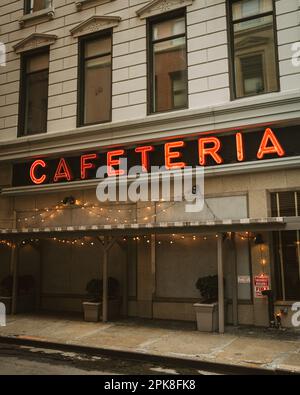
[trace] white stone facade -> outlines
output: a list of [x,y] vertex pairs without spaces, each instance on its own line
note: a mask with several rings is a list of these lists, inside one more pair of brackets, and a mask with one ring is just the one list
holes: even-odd
[[[76,6],[76,0],[53,0],[54,15],[51,20],[27,21],[23,26],[19,24],[23,16],[23,0],[13,1],[1,0],[0,17],[0,41],[6,45],[7,55],[7,66],[0,68],[0,141],[13,141],[17,137],[20,67],[20,55],[14,51],[13,46],[34,33],[56,35],[57,39],[51,47],[50,54],[48,120],[48,134],[53,134],[67,132],[71,139],[76,127],[78,52],[78,38],[69,32],[76,26],[94,16],[119,17],[120,21],[113,29],[113,79],[112,122],[97,129],[104,132],[121,123],[130,121],[137,127],[141,121],[162,120],[161,134],[166,129],[163,124],[175,115],[173,112],[167,116],[147,116],[147,75],[146,20],[143,15],[138,16],[137,11],[152,2],[140,0],[115,0],[111,1],[99,0],[83,3],[81,9]],[[283,99],[292,95],[299,96],[300,88],[300,68],[292,65],[292,44],[300,40],[299,0],[276,0],[276,10],[280,81],[280,92],[253,98],[230,101],[228,39],[225,0],[196,0],[184,2],[187,7],[188,71],[189,87],[189,110],[177,112],[175,116],[187,116],[191,111],[200,110],[210,116],[213,109],[216,114],[219,108],[225,106],[227,110],[237,106],[246,107],[254,103],[262,102],[264,108],[275,99]],[[158,2],[159,12],[183,5],[181,1]],[[83,128],[82,132],[89,133],[89,128]],[[233,114],[232,121],[236,118]]]
[[[106,146],[195,134],[209,131],[271,124],[282,125],[300,125],[300,66],[295,66],[292,61],[293,55],[292,45],[300,41],[300,0],[275,0],[276,12],[280,91],[273,93],[231,101],[230,88],[227,13],[226,0],[53,0],[53,8],[38,21],[24,18],[23,0],[0,0],[0,42],[4,43],[7,50],[7,63],[5,67],[0,66],[0,187],[11,187],[11,163],[17,160],[24,161],[29,157],[45,155],[57,156],[82,150],[95,150]],[[146,19],[148,15],[170,10],[183,5],[187,7],[188,75],[189,109],[153,115],[147,115],[147,52]],[[254,163],[242,163],[213,169],[206,181],[206,193],[211,197],[246,196],[249,218],[269,217],[269,191],[300,189],[300,166],[298,158],[282,158],[267,164]],[[110,25],[113,30],[112,122],[77,128],[78,36],[86,32],[97,30]],[[30,37],[30,45],[34,45],[46,33],[51,41],[50,53],[48,119],[48,133],[18,138],[19,87],[20,81],[20,51],[26,50],[26,39]],[[138,247],[134,283],[137,288],[129,304],[129,315],[154,318],[193,320],[195,316],[191,300],[174,300],[154,298],[155,275],[149,245]],[[47,189],[15,194],[13,190],[0,197],[0,209],[1,227],[13,227],[13,211],[35,210],[54,205],[71,192],[80,200],[96,203],[94,188],[76,185],[49,190],[47,194],[41,194]],[[78,310],[81,306],[77,299],[60,297],[59,304],[52,294],[56,291],[56,283],[69,272],[60,273],[61,265],[57,258],[52,258],[57,267],[57,272],[49,265],[48,269],[50,274],[45,281],[51,282],[46,287],[45,306],[51,309],[59,306],[66,310]],[[254,300],[239,304],[239,323],[244,324],[268,325],[268,312],[265,300]],[[82,294],[90,273],[86,273],[87,278],[77,280],[76,286],[57,290],[63,294]],[[251,246],[251,269],[253,275],[259,275],[261,269],[257,247]],[[266,255],[268,262],[267,272],[271,275],[271,257],[268,249]],[[97,274],[99,267],[95,259],[92,272]],[[75,270],[70,264],[69,271]],[[150,4],[153,8],[143,8]],[[269,234],[263,235],[267,241]]]

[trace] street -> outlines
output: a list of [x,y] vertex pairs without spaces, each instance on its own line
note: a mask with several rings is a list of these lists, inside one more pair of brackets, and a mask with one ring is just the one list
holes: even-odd
[[144,362],[122,360],[105,357],[87,355],[62,351],[12,345],[4,344],[0,344],[0,375],[118,375],[159,375],[169,374],[173,375],[180,374],[188,375],[195,374],[205,374],[205,372],[201,372],[197,370],[177,368],[176,369]]

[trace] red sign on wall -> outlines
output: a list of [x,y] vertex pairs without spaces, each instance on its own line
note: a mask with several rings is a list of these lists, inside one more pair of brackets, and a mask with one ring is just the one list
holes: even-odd
[[270,280],[268,275],[263,274],[259,276],[255,276],[254,281],[254,286],[255,298],[264,298],[263,294],[262,296],[262,291],[269,290],[270,288]]

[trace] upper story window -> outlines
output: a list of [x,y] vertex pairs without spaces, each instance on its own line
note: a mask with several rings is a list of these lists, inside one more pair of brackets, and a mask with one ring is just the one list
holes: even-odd
[[232,60],[233,97],[238,98],[272,92],[279,90],[278,71],[276,40],[275,18],[273,6],[273,0],[230,0],[230,7]]
[[52,0],[25,0],[25,14],[29,14],[46,9],[51,7],[52,3]]
[[20,126],[19,124],[20,135],[32,135],[47,132],[48,88],[49,60],[49,51],[47,46],[47,49],[29,54],[22,55],[22,69],[20,97]]
[[188,106],[187,69],[186,25],[186,20],[184,11],[166,17],[150,20],[149,25],[149,31],[150,35],[149,40],[149,64],[150,68],[149,81],[149,112],[154,113],[185,108]]
[[80,81],[78,122],[79,126],[107,122],[111,120],[112,97],[112,37],[111,32],[97,34],[80,40],[79,44],[80,48]]

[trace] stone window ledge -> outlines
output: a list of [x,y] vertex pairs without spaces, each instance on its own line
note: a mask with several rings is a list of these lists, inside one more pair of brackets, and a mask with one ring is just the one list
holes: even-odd
[[[78,11],[82,11],[80,10],[86,5],[90,3],[94,3],[99,0],[76,0],[75,3],[75,5]],[[113,0],[108,0],[111,1],[115,1]],[[104,0],[101,0],[102,1]]]
[[24,27],[27,22],[30,22],[38,20],[45,19],[52,20],[54,17],[55,13],[54,12],[54,8],[52,7],[50,7],[43,10],[37,11],[29,14],[25,14],[19,21],[19,24],[21,28]]

